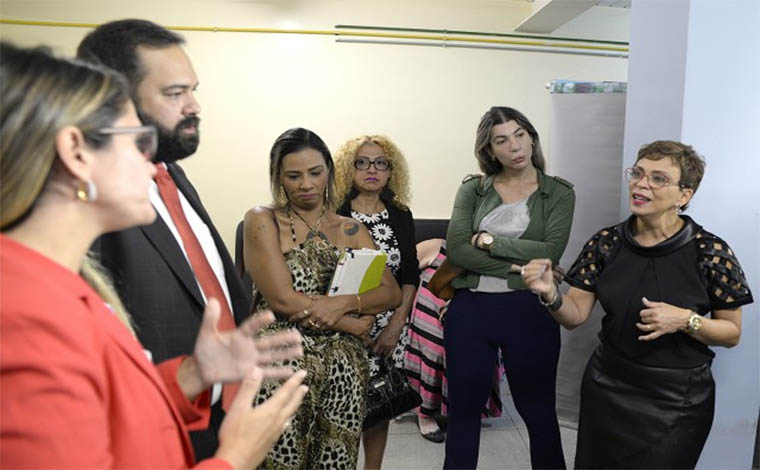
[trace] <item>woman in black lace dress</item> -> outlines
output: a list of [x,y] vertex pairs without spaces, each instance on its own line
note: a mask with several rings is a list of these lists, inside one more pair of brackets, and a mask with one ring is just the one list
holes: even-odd
[[634,166],[627,171],[631,217],[618,225],[602,229],[589,239],[565,279],[573,287],[563,296],[552,279],[550,260],[533,260],[523,268],[523,278],[561,325],[571,329],[586,321],[597,298],[605,311],[600,334],[601,344],[592,355],[583,378],[575,468],[694,468],[713,423],[715,387],[709,366],[715,354],[708,346],[732,347],[738,343],[741,331],[741,306],[754,302],[743,272],[728,244],[681,213],[696,192],[704,172],[704,162],[690,146],[670,141],[657,141],[641,148]]

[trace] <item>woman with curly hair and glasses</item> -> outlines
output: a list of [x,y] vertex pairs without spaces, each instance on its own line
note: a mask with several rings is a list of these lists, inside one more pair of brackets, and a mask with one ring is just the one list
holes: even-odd
[[741,332],[741,307],[754,301],[740,264],[727,243],[681,213],[690,202],[704,174],[704,160],[689,146],[675,141],[657,141],[640,148],[634,167],[628,169],[630,218],[616,225],[601,229],[588,240],[566,277],[571,288],[563,296],[551,276],[551,259],[535,259],[524,267],[522,277],[526,285],[537,294],[558,323],[572,330],[587,320],[597,299],[605,311],[599,336],[601,343],[590,357],[582,381],[575,468],[694,468],[711,428],[714,410],[715,386],[710,368],[715,353],[707,346],[731,347],[738,344]]
[[[404,352],[408,342],[407,327],[409,316],[419,281],[419,273],[412,214],[408,207],[410,201],[409,176],[406,161],[402,153],[389,138],[378,135],[364,135],[347,141],[336,153],[336,198],[343,203],[337,212],[362,222],[370,232],[377,248],[388,254],[387,264],[402,289],[402,301],[399,306],[378,315],[371,331],[368,343],[370,350],[370,375],[377,375],[380,371],[383,361],[402,370],[404,365]],[[380,468],[387,439],[389,421],[386,420],[364,431],[363,436],[366,469]]]

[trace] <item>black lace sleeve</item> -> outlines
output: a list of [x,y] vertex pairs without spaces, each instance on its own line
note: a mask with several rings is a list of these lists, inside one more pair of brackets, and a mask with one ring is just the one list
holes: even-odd
[[600,274],[603,270],[607,261],[620,243],[620,238],[615,226],[600,230],[587,241],[578,257],[566,275],[565,281],[572,286],[591,292],[595,292],[595,286]]
[[709,232],[702,230],[696,237],[698,260],[699,267],[710,297],[712,309],[733,309],[754,302],[744,273],[732,250],[726,242]]

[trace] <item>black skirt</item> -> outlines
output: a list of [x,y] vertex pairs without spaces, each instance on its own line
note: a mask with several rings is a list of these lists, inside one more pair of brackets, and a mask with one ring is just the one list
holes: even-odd
[[581,388],[581,399],[575,468],[580,469],[619,468],[632,468],[649,469],[654,468],[683,469],[695,467],[713,422],[715,389],[709,362],[687,370],[645,366],[631,361],[600,346],[593,353],[585,371]]

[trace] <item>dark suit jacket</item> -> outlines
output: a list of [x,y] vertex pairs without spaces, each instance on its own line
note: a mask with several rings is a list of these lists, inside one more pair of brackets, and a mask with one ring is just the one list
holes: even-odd
[[[133,319],[138,337],[143,346],[152,352],[154,364],[180,355],[192,353],[205,304],[191,268],[175,238],[160,216],[153,224],[111,233],[101,236],[93,248],[100,256],[100,261],[112,276],[116,287]],[[251,301],[250,294],[244,287],[227,250],[220,236],[204,208],[198,195],[180,167],[175,164],[168,164],[168,170],[178,188],[210,230],[224,265],[226,280],[237,325],[248,316]],[[215,428],[224,416],[219,405],[212,408],[212,427],[208,430],[191,433],[197,457],[201,459],[212,454],[218,446]]]

